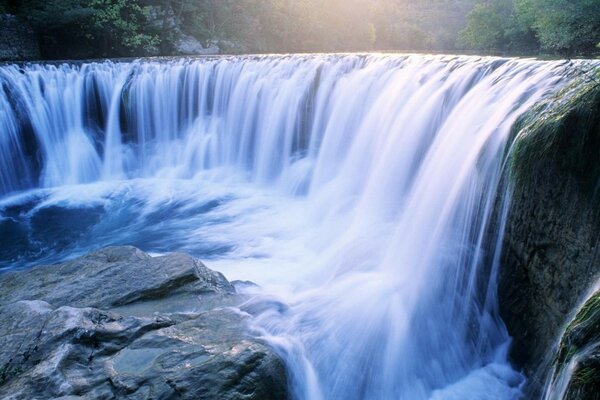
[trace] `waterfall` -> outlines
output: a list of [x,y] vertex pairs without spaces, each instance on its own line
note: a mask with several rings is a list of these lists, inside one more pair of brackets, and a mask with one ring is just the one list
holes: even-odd
[[252,330],[280,352],[290,372],[290,391],[298,399],[514,399],[520,396],[524,378],[506,360],[510,338],[498,314],[495,280],[504,221],[511,198],[500,182],[511,129],[519,115],[564,84],[568,66],[562,62],[492,58],[409,55],[301,55],[232,57],[0,67],[0,194],[0,230],[15,237],[0,249],[0,268],[18,268],[41,260],[52,262],[103,244],[133,244],[154,252],[186,250],[233,279],[252,279],[264,288],[239,311],[253,315]]

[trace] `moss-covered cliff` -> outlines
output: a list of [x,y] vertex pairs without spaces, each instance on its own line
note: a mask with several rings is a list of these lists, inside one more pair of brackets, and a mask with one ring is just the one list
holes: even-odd
[[552,361],[552,349],[568,319],[585,294],[597,279],[600,272],[600,258],[597,250],[600,228],[598,216],[600,185],[600,80],[597,67],[591,66],[572,71],[578,77],[558,94],[542,102],[521,118],[515,128],[516,140],[511,151],[509,162],[510,177],[514,184],[512,203],[507,223],[499,282],[499,295],[502,315],[514,340],[512,358],[530,377],[530,395],[539,393]]

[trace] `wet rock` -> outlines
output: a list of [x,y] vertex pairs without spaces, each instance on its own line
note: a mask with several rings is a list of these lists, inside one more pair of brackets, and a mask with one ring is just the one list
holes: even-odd
[[246,327],[246,315],[233,306],[245,301],[222,275],[208,269],[200,262],[182,253],[153,258],[133,247],[113,247],[55,266],[40,266],[24,272],[0,275],[0,399],[62,398],[107,399],[116,398],[139,399],[155,398],[215,399],[286,399],[286,373],[279,357],[269,348],[249,334]]
[[582,78],[552,98],[546,100],[525,115],[518,127],[519,134],[511,156],[511,173],[515,186],[504,239],[499,280],[499,297],[501,314],[514,341],[511,354],[513,361],[528,374],[528,398],[536,398],[543,389],[558,339],[570,316],[600,275],[600,260],[598,256],[600,232],[597,183],[600,176],[600,87]]
[[190,300],[188,307],[192,310],[198,301],[198,296],[223,296],[235,294],[235,289],[222,274],[209,270],[200,262],[187,255],[175,253],[159,257],[151,257],[137,249],[132,247],[113,247],[101,250],[60,265],[36,267],[26,272],[13,272],[0,276],[0,286],[11,289],[0,292],[0,305],[24,299],[33,299],[46,301],[54,306],[92,307],[108,309],[146,301],[154,301],[165,298],[169,302],[169,298],[181,296]]
[[566,400],[597,400],[600,392],[600,291],[592,295],[577,312],[574,319],[569,323],[561,338],[559,347],[554,360],[552,377],[546,395],[550,398],[560,398]]

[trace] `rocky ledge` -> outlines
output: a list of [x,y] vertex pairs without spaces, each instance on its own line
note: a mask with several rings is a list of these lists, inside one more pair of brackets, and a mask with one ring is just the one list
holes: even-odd
[[200,262],[184,254],[173,254],[154,258],[134,247],[111,247],[59,265],[36,267],[28,271],[7,273],[0,276],[0,398],[11,399],[55,398],[80,399],[286,399],[286,373],[281,360],[271,349],[248,333],[246,317],[234,307],[245,300],[222,275],[207,268]]

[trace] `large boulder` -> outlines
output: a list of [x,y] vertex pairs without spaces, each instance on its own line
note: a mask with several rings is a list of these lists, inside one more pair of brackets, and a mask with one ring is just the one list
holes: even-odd
[[195,38],[180,31],[178,37],[174,45],[174,50],[175,54],[184,55],[218,55],[221,51],[217,44],[213,43],[206,47],[202,45],[202,43]]
[[506,228],[499,280],[499,297],[502,316],[514,341],[511,354],[514,362],[525,371],[529,378],[529,396],[534,399],[543,388],[561,330],[568,322],[569,317],[600,275],[600,259],[598,253],[600,226],[598,215],[600,166],[600,86],[585,76],[576,80],[555,96],[544,101],[524,116],[516,128],[518,135],[510,158],[510,171],[515,187]]
[[114,398],[143,399],[286,399],[286,373],[281,360],[271,349],[248,333],[245,314],[234,307],[245,300],[222,275],[207,268],[200,262],[184,254],[173,254],[154,258],[133,247],[112,247],[54,266],[40,266],[24,272],[7,273],[0,276],[0,399],[59,398],[107,399]]

